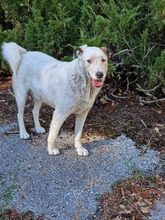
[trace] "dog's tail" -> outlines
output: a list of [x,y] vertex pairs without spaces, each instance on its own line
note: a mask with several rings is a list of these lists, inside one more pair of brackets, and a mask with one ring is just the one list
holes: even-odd
[[14,42],[6,43],[4,42],[2,45],[2,54],[4,59],[9,63],[10,67],[13,72],[13,74],[16,74],[21,61],[21,55],[27,52],[26,50],[15,43]]

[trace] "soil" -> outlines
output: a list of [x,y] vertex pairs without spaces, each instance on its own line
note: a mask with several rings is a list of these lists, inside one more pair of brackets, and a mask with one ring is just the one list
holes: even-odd
[[[83,134],[84,138],[90,139],[90,134],[97,136],[97,135],[105,137],[116,137],[123,133],[129,137],[136,142],[139,147],[144,144],[149,146],[154,149],[160,151],[163,155],[165,152],[165,102],[158,103],[154,103],[149,105],[140,105],[140,95],[131,90],[125,98],[118,96],[118,98],[110,97],[111,92],[112,88],[109,88],[109,83],[105,84],[98,97],[95,104],[90,111],[84,127]],[[5,124],[17,121],[17,109],[15,100],[12,89],[11,82],[11,77],[0,77],[0,101],[1,105],[0,112],[0,123]],[[44,104],[41,109],[40,116],[41,123],[46,129],[48,131],[53,112],[52,108]],[[31,113],[33,104],[32,98],[29,96],[26,104],[25,113],[26,114],[25,121],[28,130],[34,126]],[[74,131],[74,116],[70,116],[63,125],[63,129],[66,131]]]
[[[140,102],[141,95],[134,90],[128,91],[126,96],[123,95],[122,91],[118,91],[115,97],[111,95],[113,88],[110,88],[110,83],[107,81],[101,91],[94,105],[89,114],[83,130],[83,136],[86,140],[90,140],[90,135],[114,138],[123,133],[136,142],[140,149],[142,145],[146,145],[160,152],[162,158],[165,158],[165,102],[158,103],[154,103],[147,105],[141,105]],[[17,122],[16,114],[17,110],[16,104],[12,89],[10,76],[0,76],[0,124],[6,124],[14,122]],[[98,219],[111,219],[113,213],[108,213],[107,208],[109,203],[113,198],[115,203],[116,197],[107,193],[99,199],[101,210],[98,214],[103,217]],[[42,106],[40,115],[41,123],[46,129],[48,131],[53,111],[53,109],[46,105]],[[26,104],[25,115],[26,113],[25,122],[28,130],[34,127],[31,112],[33,104],[30,95]],[[8,210],[6,213],[7,219],[35,219],[31,212],[20,214],[15,210]],[[74,116],[70,116],[63,125],[64,131],[74,131]],[[130,186],[135,179],[135,178],[132,179],[124,182],[125,185],[128,181],[128,187],[130,190]],[[162,177],[157,177],[156,183],[162,183]],[[7,134],[18,132],[18,128],[15,128]],[[126,196],[125,190],[120,183],[120,189],[123,189],[122,193]],[[160,188],[159,190],[158,196],[154,196],[155,200],[160,196]],[[119,208],[127,207],[126,202]],[[133,219],[132,214],[131,215],[125,218],[129,219]],[[114,219],[119,219],[118,215],[112,219]],[[117,196],[119,191],[115,191]],[[129,201],[127,197],[124,201]],[[102,205],[106,203],[106,208]],[[14,215],[18,216],[16,218],[12,217]],[[134,219],[138,219],[139,217],[136,218],[134,214]],[[114,208],[116,211],[116,207],[114,203]],[[111,209],[113,203],[111,201]],[[140,198],[143,198],[140,193]],[[146,196],[145,192],[143,196]],[[116,212],[119,212],[118,208]]]

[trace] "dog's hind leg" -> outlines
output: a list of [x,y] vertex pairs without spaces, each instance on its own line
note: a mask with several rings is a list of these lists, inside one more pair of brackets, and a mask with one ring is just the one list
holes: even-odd
[[32,111],[33,115],[33,117],[35,125],[35,129],[37,133],[45,133],[45,129],[42,127],[41,126],[39,120],[39,111],[42,104],[42,101],[38,100],[39,99],[34,99],[34,106]]
[[23,139],[28,139],[29,137],[29,135],[26,130],[24,123],[23,115],[24,113],[25,104],[27,97],[27,91],[26,91],[23,89],[16,88],[18,89],[14,89],[15,96],[17,104],[18,112],[17,116],[19,125],[20,133],[20,138]]
[[81,137],[84,124],[89,111],[90,110],[87,110],[82,113],[77,115],[76,114],[76,118],[75,133],[75,147],[78,154],[78,155],[83,156],[88,156],[89,153],[88,152],[82,145],[81,141]]
[[60,112],[56,110],[55,110],[53,114],[53,117],[51,122],[50,129],[48,137],[48,149],[47,149],[49,154],[52,155],[56,155],[60,154],[59,149],[55,148],[55,141],[58,135],[60,129],[66,118],[67,118],[65,114],[63,114]]

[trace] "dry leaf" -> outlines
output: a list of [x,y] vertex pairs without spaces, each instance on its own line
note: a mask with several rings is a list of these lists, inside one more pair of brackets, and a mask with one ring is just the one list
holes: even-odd
[[159,133],[159,129],[160,128],[156,127],[154,129],[156,133]]
[[120,204],[119,207],[124,210],[126,207],[122,204]]
[[148,208],[149,207],[141,207],[141,212],[144,214],[148,214],[149,213]]
[[162,110],[161,109],[157,109],[151,108],[152,110],[153,111],[159,114],[162,114]]
[[121,188],[121,193],[124,198],[125,194],[125,193],[123,188]]
[[131,190],[132,190],[133,193],[139,193],[141,191],[141,187],[137,185],[138,186],[133,186]]
[[102,104],[107,104],[108,102],[105,98],[101,98],[100,101]]
[[145,199],[149,198],[149,194],[148,191],[143,191],[142,194],[144,199]]

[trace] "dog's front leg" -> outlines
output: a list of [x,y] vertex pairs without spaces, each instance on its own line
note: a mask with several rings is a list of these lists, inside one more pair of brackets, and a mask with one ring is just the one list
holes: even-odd
[[62,125],[66,118],[63,114],[59,113],[56,109],[53,114],[53,116],[50,127],[48,138],[48,149],[47,149],[49,154],[52,155],[56,155],[60,154],[59,149],[55,148],[55,141],[58,135],[60,129]]
[[84,124],[89,111],[89,109],[87,110],[82,113],[78,115],[76,115],[76,119],[75,132],[75,147],[78,154],[78,155],[83,156],[88,156],[89,153],[88,152],[82,145],[81,141],[81,137]]

